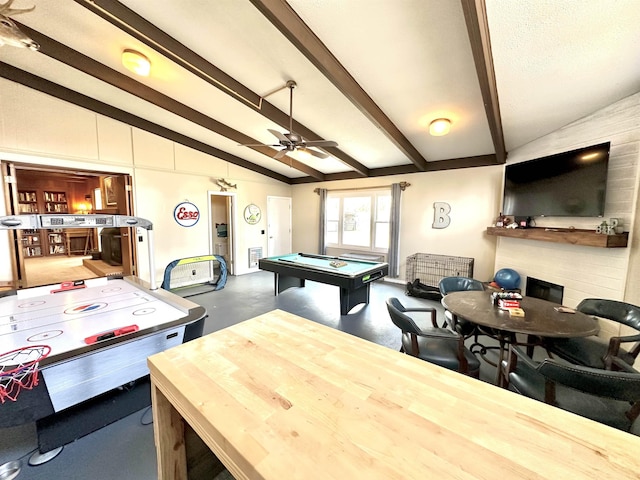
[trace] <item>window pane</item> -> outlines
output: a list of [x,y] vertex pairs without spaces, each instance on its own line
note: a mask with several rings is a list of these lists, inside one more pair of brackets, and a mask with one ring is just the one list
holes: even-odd
[[329,220],[338,222],[339,218],[340,198],[327,198],[326,203],[326,218],[328,222]]
[[376,222],[375,227],[375,235],[374,246],[375,248],[388,249],[389,245],[389,222]]
[[330,244],[337,244],[339,239],[338,238],[338,221],[327,221],[327,226],[325,234],[325,243]]
[[391,197],[387,195],[388,196],[384,196],[378,195],[376,201],[377,199],[376,210],[376,216],[375,220],[382,222],[388,222],[390,219]]
[[326,244],[339,244],[339,221],[340,199],[328,197],[326,200],[325,209],[326,220],[325,241]]
[[342,243],[346,245],[363,246],[367,247],[370,246],[371,218],[371,197],[347,197],[343,199],[343,228]]

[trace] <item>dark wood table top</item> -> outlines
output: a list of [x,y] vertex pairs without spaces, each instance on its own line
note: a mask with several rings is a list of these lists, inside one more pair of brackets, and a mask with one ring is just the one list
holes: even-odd
[[448,294],[442,300],[442,305],[448,310],[459,317],[480,325],[507,332],[558,338],[583,337],[595,335],[599,332],[599,326],[597,320],[590,316],[580,312],[572,313],[562,313],[553,309],[560,305],[533,297],[522,297],[521,306],[525,313],[525,317],[511,317],[508,311],[500,309],[493,305],[490,291],[461,291]]

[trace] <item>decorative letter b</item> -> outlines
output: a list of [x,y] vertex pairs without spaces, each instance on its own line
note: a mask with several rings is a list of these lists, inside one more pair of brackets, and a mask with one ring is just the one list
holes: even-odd
[[441,229],[448,227],[450,223],[450,218],[448,214],[451,212],[451,208],[449,204],[445,202],[434,202],[433,206],[434,210],[434,220],[432,228]]

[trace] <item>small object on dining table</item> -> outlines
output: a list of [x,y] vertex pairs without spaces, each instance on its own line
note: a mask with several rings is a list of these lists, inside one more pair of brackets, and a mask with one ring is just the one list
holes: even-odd
[[569,313],[573,314],[576,313],[576,310],[572,308],[564,306],[560,306],[558,307],[554,307],[554,311],[555,310],[562,313]]
[[337,268],[342,267],[347,265],[347,262],[339,260],[334,260],[330,262],[330,265]]
[[522,294],[515,292],[507,292],[501,291],[503,292],[493,292],[491,296],[492,297],[492,301],[494,305],[503,306],[499,304],[505,301],[513,302],[517,302],[519,303],[522,299]]
[[520,308],[520,302],[519,300],[511,299],[498,299],[498,303],[497,304],[499,308],[503,309],[507,309]]
[[519,308],[509,308],[511,309],[508,309],[510,317],[525,317],[525,313],[523,309]]

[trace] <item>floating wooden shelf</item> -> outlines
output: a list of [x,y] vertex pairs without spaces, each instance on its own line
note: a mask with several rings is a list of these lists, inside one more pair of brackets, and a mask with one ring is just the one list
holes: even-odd
[[592,230],[568,229],[536,228],[516,229],[493,227],[487,227],[487,234],[491,235],[525,239],[577,245],[607,248],[622,248],[627,247],[628,239],[628,232],[611,235],[599,234]]

